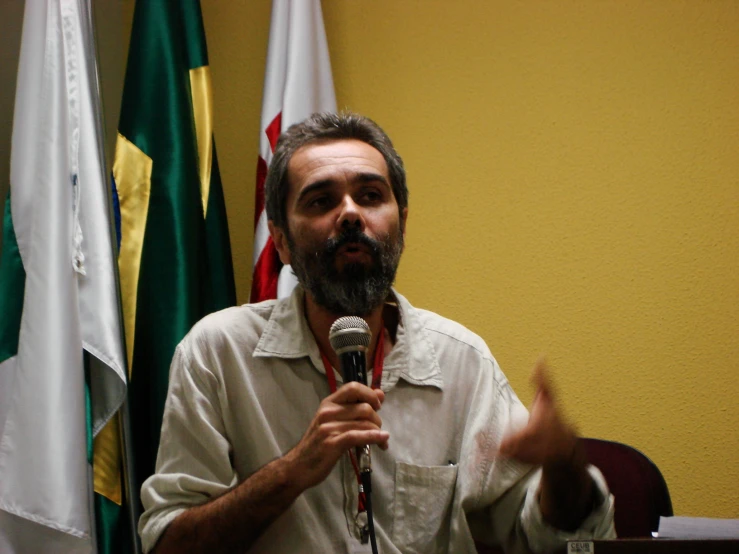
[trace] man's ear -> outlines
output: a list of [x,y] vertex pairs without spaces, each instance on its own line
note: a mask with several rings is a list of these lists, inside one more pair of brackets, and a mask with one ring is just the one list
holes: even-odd
[[400,228],[404,238],[405,238],[406,234],[406,226],[408,215],[408,207],[404,207],[400,214]]
[[284,265],[288,265],[291,263],[290,258],[290,253],[288,245],[287,236],[284,230],[274,224],[272,220],[268,220],[268,225],[269,233],[273,240],[281,261]]

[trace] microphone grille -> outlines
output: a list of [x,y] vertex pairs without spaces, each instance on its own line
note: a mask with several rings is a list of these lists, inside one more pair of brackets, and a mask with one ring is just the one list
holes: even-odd
[[332,347],[337,354],[347,351],[365,350],[369,346],[371,338],[371,332],[368,325],[364,319],[356,316],[346,316],[338,319],[334,322],[330,329],[329,336],[329,340]]

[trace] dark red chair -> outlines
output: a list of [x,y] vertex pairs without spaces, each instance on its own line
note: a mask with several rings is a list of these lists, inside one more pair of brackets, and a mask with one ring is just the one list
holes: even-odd
[[637,449],[621,443],[593,438],[582,439],[590,463],[598,468],[604,476],[611,492],[615,499],[615,528],[619,538],[638,537],[651,537],[651,531],[657,531],[660,516],[673,516],[673,511],[669,491],[661,472],[649,458]]
[[[615,526],[618,537],[622,538],[635,537],[651,537],[651,531],[657,531],[660,516],[672,516],[673,512],[668,487],[659,469],[648,457],[638,450],[622,443],[592,438],[581,439],[586,450],[589,463],[597,467],[605,478],[611,493],[615,499]],[[477,543],[479,554],[497,554],[503,551],[498,547],[490,547]]]

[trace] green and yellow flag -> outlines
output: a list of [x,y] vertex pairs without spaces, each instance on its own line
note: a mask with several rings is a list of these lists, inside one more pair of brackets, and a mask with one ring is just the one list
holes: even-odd
[[[119,206],[120,253],[119,264],[129,378],[129,393],[136,488],[153,473],[168,382],[169,367],[175,347],[195,322],[207,314],[235,304],[235,290],[226,213],[213,136],[213,109],[210,72],[199,0],[141,0],[136,3],[113,170]],[[113,495],[121,483],[114,463],[107,471],[96,475],[96,489],[109,488]],[[96,441],[96,456],[104,450],[101,440]],[[106,448],[114,450],[114,431]]]

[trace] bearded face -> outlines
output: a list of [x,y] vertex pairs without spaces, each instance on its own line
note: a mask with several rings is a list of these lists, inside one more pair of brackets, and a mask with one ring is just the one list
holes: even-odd
[[366,316],[383,304],[393,283],[404,244],[403,233],[407,216],[407,207],[399,208],[383,154],[370,145],[355,139],[342,139],[311,143],[296,150],[288,164],[288,191],[285,203],[287,224],[284,228],[269,221],[270,231],[282,262],[290,265],[312,302],[333,314]]
[[[369,237],[356,227],[348,227],[338,236],[322,241],[309,241],[305,244],[300,244],[291,236],[287,237],[293,270],[304,289],[311,294],[317,304],[335,314],[365,316],[384,302],[390,292],[396,274],[404,244],[403,235],[399,226],[378,240]],[[340,252],[352,248],[360,248],[368,253],[369,260],[340,263]]]

